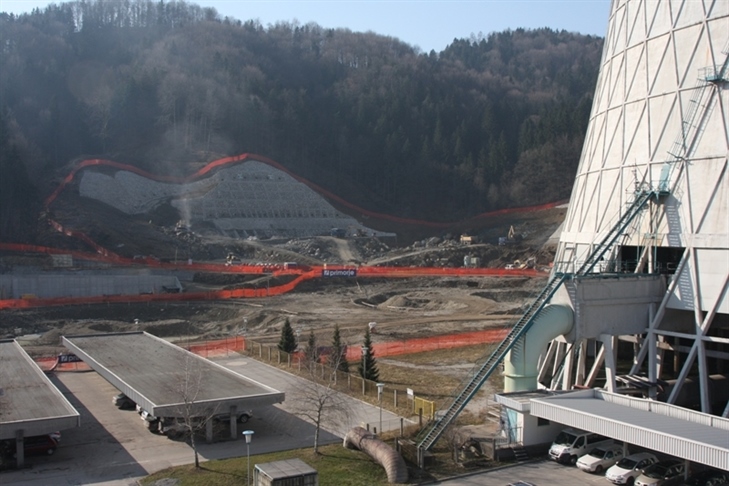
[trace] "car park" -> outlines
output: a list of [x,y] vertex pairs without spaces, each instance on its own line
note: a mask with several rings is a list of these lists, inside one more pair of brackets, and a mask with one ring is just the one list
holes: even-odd
[[119,393],[113,397],[113,404],[120,409],[135,409],[137,405],[134,401],[123,393]]
[[679,484],[682,486],[719,486],[729,481],[729,471],[723,471],[711,469],[705,469],[705,470],[694,472],[696,473],[690,475],[686,481]]
[[643,470],[657,461],[656,455],[646,452],[642,452],[626,456],[608,469],[605,476],[607,480],[615,484],[625,484],[631,486],[634,484],[636,477],[640,476]]
[[676,484],[682,479],[685,468],[684,462],[676,459],[670,459],[657,462],[647,467],[643,472],[635,481],[635,486],[663,486],[671,484]]
[[587,454],[580,457],[575,465],[582,471],[593,473],[601,473],[612,466],[621,459],[623,458],[623,445],[612,444],[595,448]]

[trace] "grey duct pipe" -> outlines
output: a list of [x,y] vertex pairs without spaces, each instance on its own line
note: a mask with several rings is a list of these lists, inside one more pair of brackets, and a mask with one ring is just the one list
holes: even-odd
[[367,454],[385,469],[389,483],[406,483],[408,480],[408,469],[406,464],[400,453],[392,448],[367,430],[361,427],[353,427],[346,435],[343,442],[344,447],[350,449],[358,449]]
[[559,336],[570,332],[573,326],[574,318],[573,310],[567,305],[552,304],[545,307],[540,311],[530,329],[515,345],[507,354],[504,361],[504,392],[530,391],[537,390],[538,360],[546,345],[552,340]]

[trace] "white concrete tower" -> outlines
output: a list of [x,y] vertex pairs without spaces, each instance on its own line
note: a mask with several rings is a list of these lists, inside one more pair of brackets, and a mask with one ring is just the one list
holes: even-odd
[[[572,306],[576,325],[567,336],[552,342],[540,371],[540,381],[554,388],[603,385],[612,392],[631,381],[645,396],[729,417],[729,133],[729,0],[613,0],[594,102],[579,167],[555,260],[555,272],[578,273],[564,284],[551,301]],[[653,193],[591,270],[582,276],[578,270],[642,192]]]

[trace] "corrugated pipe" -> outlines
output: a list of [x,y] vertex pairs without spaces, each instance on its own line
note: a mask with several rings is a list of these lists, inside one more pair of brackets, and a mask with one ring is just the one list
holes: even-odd
[[506,356],[504,362],[504,392],[530,391],[537,390],[538,360],[546,345],[552,340],[561,335],[568,333],[573,328],[574,317],[573,310],[567,305],[552,304],[547,306],[535,317],[535,321],[529,331],[523,336],[519,340]]
[[385,469],[389,483],[406,483],[408,480],[408,469],[406,464],[400,453],[395,450],[367,430],[361,427],[353,427],[346,435],[343,442],[344,447],[350,449],[358,449],[367,454]]

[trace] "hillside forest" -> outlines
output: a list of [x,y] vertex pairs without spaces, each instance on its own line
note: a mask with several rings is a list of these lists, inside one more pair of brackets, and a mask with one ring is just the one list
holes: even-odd
[[78,159],[99,157],[131,164],[157,174],[182,176],[219,157],[244,153],[261,154],[351,202],[375,212],[433,221],[458,221],[489,210],[559,201],[569,197],[589,116],[603,39],[552,29],[514,30],[456,39],[441,52],[423,52],[392,37],[286,22],[263,26],[257,21],[221,17],[215,10],[182,1],[148,0],[83,0],[51,5],[19,16],[0,14],[0,240],[32,241],[43,198]]

